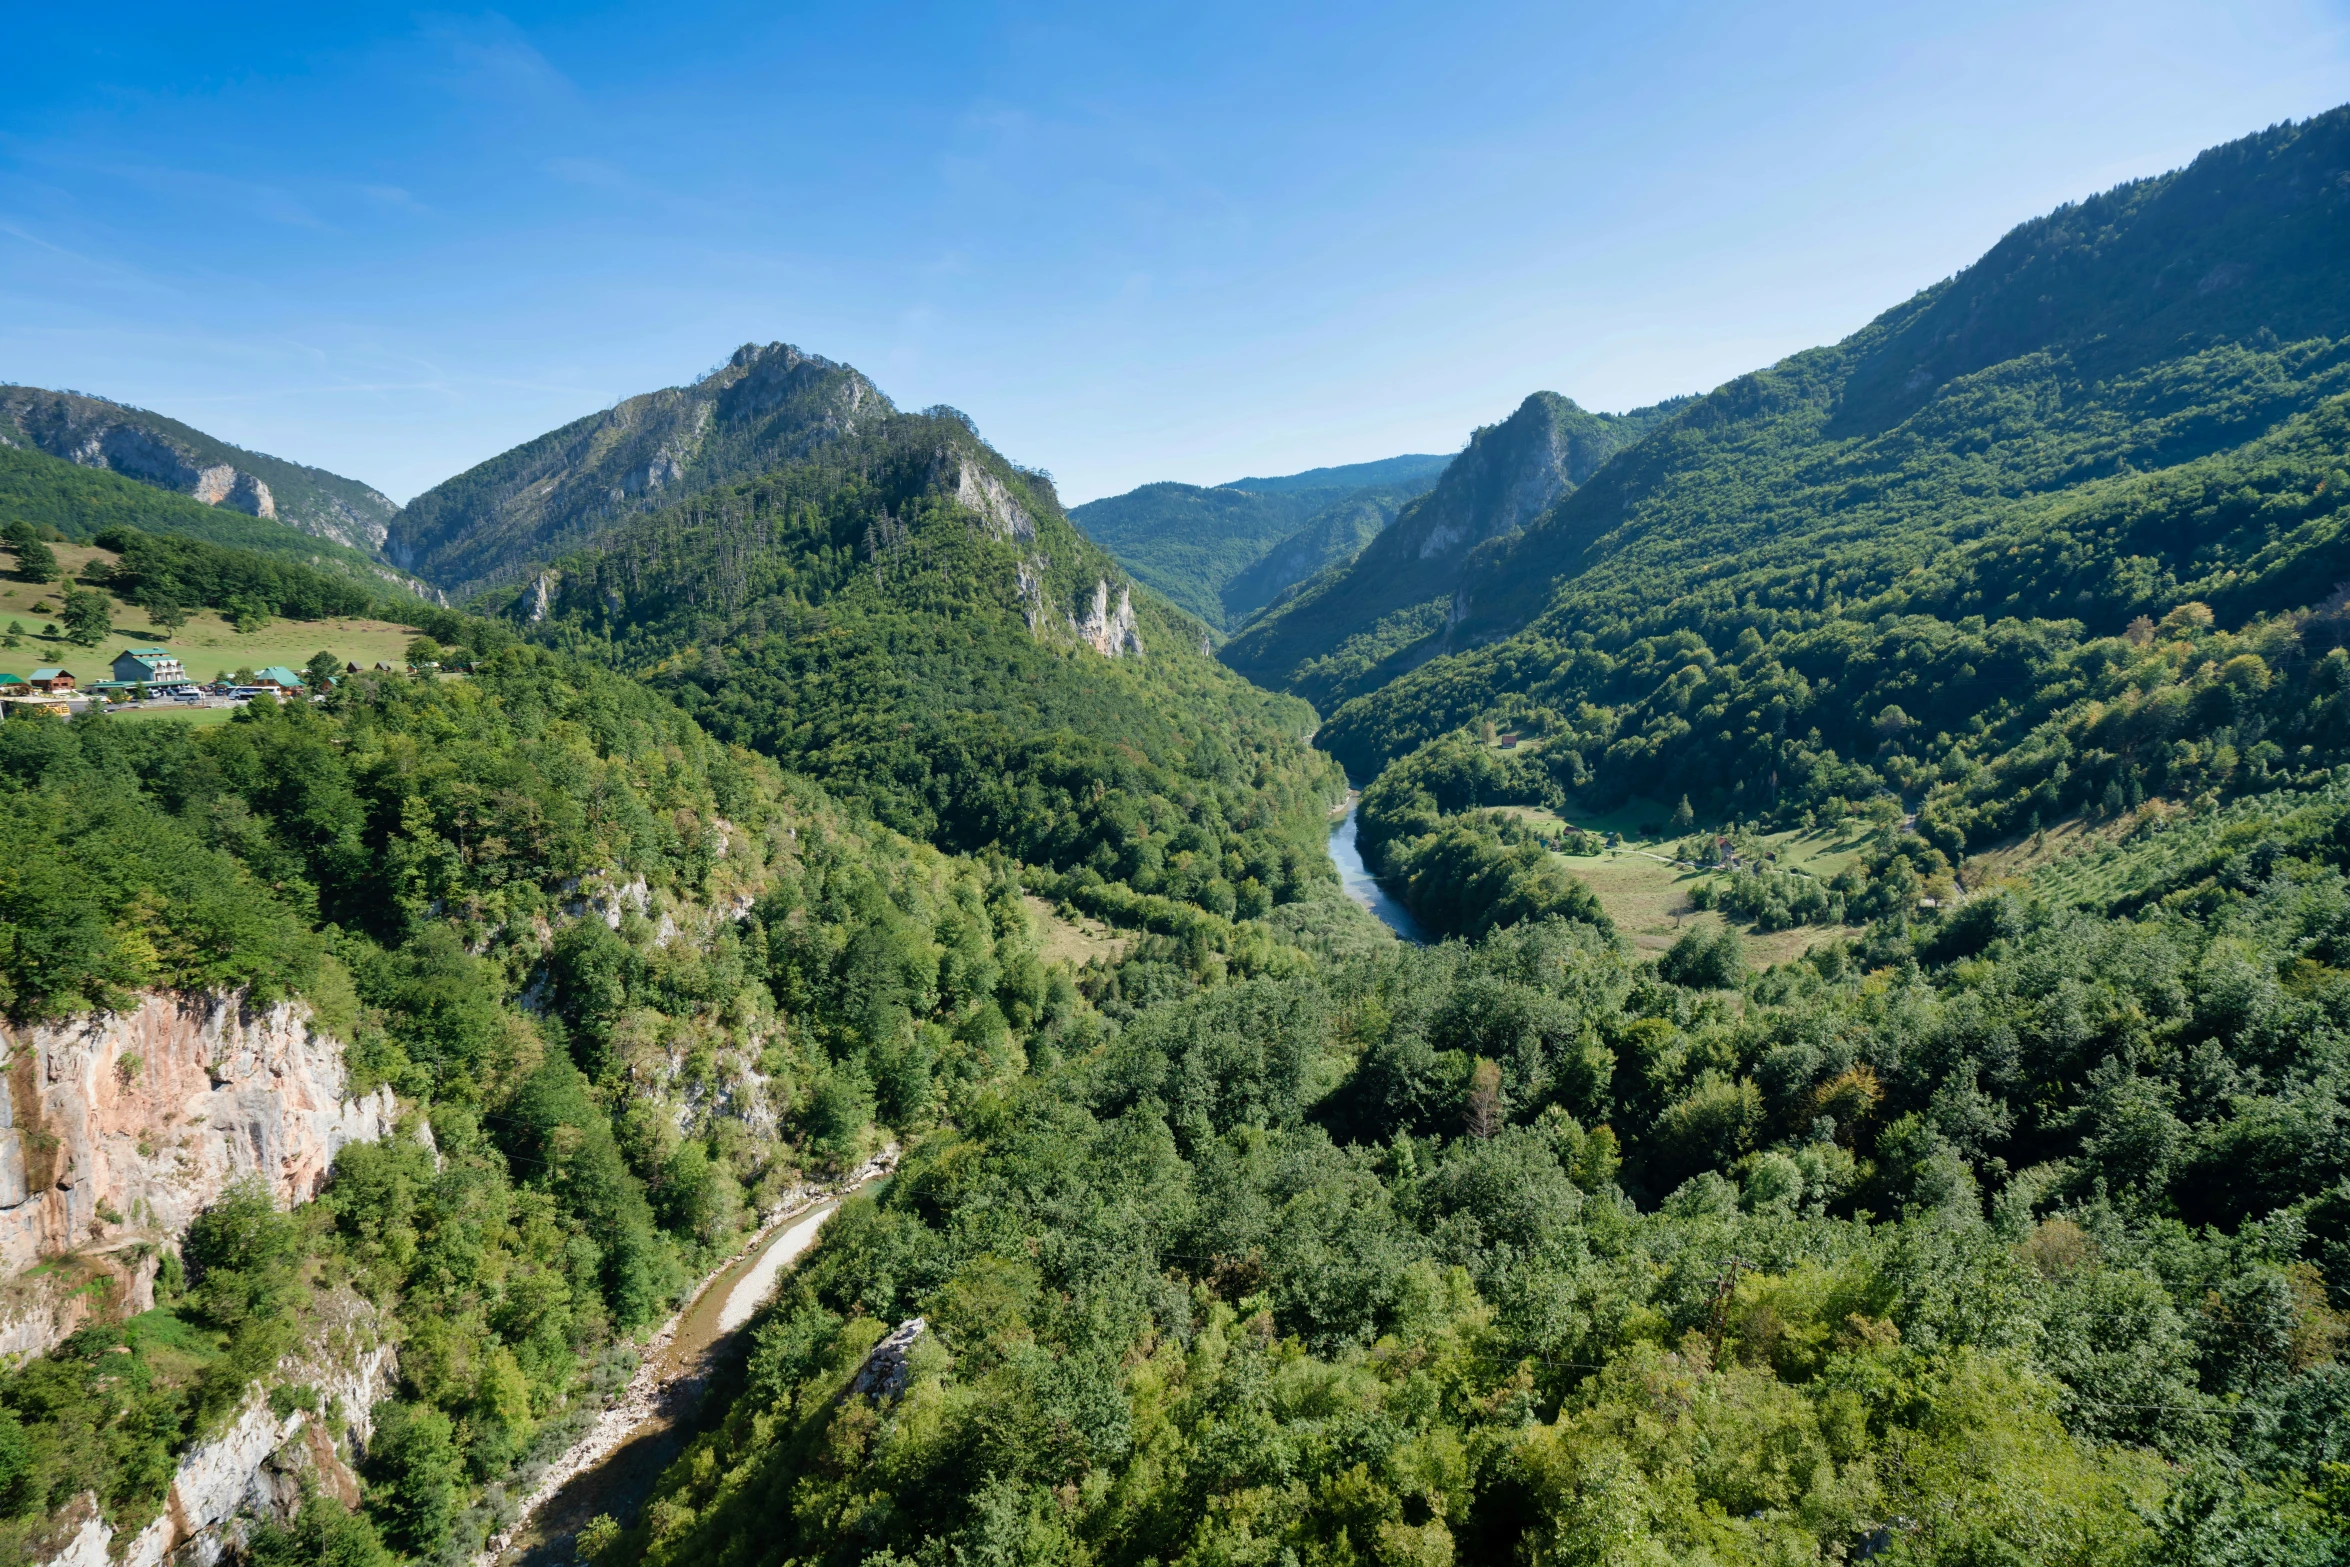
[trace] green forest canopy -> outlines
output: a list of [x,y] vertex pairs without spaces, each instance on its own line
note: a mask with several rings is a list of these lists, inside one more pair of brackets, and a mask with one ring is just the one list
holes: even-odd
[[[139,1317],[97,1323],[0,1379],[0,1553],[33,1555],[86,1492],[123,1536],[159,1514],[175,1461],[260,1385],[293,1409],[281,1357],[355,1297],[402,1345],[353,1511],[320,1492],[243,1545],[265,1567],[462,1561],[482,1545],[516,1477],[563,1447],[629,1371],[628,1346],[798,1181],[900,1139],[902,1172],[843,1210],[751,1327],[747,1355],[644,1507],[574,1543],[598,1567],[646,1564],[1991,1562],[2341,1564],[2350,1546],[2350,758],[2342,754],[2350,654],[2324,586],[2340,499],[2334,336],[2252,333],[2087,376],[2073,415],[1924,438],[2015,365],[2030,310],[1918,334],[1961,390],[1919,406],[1904,361],[1822,355],[1721,392],[1606,467],[1509,550],[1560,549],[1559,527],[1663,474],[1609,550],[1680,563],[1650,588],[1592,565],[1510,640],[1438,660],[1337,714],[1321,734],[1363,779],[1362,844],[1449,940],[1426,949],[1323,930],[1321,832],[1340,779],[1300,745],[1302,706],[1242,687],[1196,652],[1199,625],[1144,592],[1114,659],[1076,629],[1125,579],[958,419],[916,417],[620,528],[494,622],[451,614],[426,629],[472,654],[470,679],[355,676],[321,706],[259,704],[211,731],[92,718],[0,724],[0,1007],[27,1024],[178,986],[301,996],[410,1118],[399,1137],[343,1150],[322,1199],[290,1215],[234,1191],[190,1229]],[[1875,832],[1834,897],[1857,930],[1757,973],[1732,935],[1642,959],[1511,807],[1646,789],[1659,777],[1728,781],[1695,812],[1775,823],[1874,805]],[[2269,136],[2046,228],[2072,287],[2171,191],[2231,240],[2225,185],[2332,146],[2339,117]],[[1952,896],[1963,855],[2064,814],[2100,823],[2094,850]],[[2189,309],[2283,309],[2330,187],[2307,186],[2262,270]],[[1044,962],[1026,899],[1039,893],[1115,919],[1123,940],[1078,970]],[[857,1380],[877,1343],[919,1315],[900,1375]],[[1027,522],[950,499],[972,462]],[[1893,478],[1817,465],[1816,435],[1855,465],[1910,451]],[[2146,346],[2086,304],[2103,355]],[[1969,478],[2029,469],[2050,481],[2015,497]],[[1487,716],[1524,725],[1507,753],[1477,730]],[[1746,516],[1791,518],[1785,554]]]

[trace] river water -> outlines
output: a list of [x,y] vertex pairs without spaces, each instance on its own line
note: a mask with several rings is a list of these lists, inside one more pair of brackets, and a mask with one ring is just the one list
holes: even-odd
[[1427,935],[1409,910],[1381,886],[1365,864],[1357,844],[1359,803],[1350,800],[1344,817],[1331,830],[1328,841],[1329,853],[1338,870],[1346,894],[1388,925],[1401,939],[1416,944],[1427,944]]
[[[538,1483],[523,1503],[521,1519],[476,1559],[472,1567],[571,1567],[576,1531],[601,1512],[627,1522],[635,1516],[660,1476],[702,1427],[702,1396],[711,1381],[743,1352],[742,1331],[773,1292],[780,1275],[814,1245],[842,1199],[832,1196],[777,1227],[770,1236],[711,1278],[648,1349],[643,1367],[617,1406],[602,1413],[595,1428]],[[867,1175],[853,1190],[866,1189],[885,1177]]]

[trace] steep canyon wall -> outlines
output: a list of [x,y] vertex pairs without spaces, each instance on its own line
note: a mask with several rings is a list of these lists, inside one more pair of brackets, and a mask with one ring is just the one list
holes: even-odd
[[340,1042],[315,1028],[307,1008],[295,1002],[254,1008],[231,996],[146,995],[136,1009],[0,1031],[7,1072],[0,1082],[0,1281],[0,1354],[40,1354],[92,1316],[147,1309],[160,1252],[182,1235],[191,1219],[240,1177],[258,1176],[286,1206],[316,1193],[341,1146],[388,1135],[398,1114],[389,1088],[354,1097]]

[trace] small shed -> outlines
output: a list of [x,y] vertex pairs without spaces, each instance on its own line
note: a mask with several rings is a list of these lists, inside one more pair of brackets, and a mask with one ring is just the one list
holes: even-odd
[[40,692],[51,694],[74,691],[76,684],[75,677],[71,671],[60,667],[50,666],[35,669],[30,678],[31,685]]

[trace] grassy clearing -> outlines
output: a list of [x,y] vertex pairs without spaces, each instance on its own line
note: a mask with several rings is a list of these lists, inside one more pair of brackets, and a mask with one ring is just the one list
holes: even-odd
[[1709,911],[1697,911],[1688,903],[1687,888],[1699,878],[1635,851],[1625,850],[1590,856],[1560,856],[1567,866],[1590,887],[1623,936],[1644,952],[1659,952],[1669,947],[1693,921],[1718,927],[1721,917]]
[[1968,889],[1978,889],[2002,880],[2025,881],[2075,856],[2098,853],[2120,842],[2132,829],[2135,818],[2126,816],[2094,826],[2081,817],[2066,818],[2030,836],[2013,839],[1966,858],[1962,877]]
[[[1666,950],[1692,923],[1710,931],[1724,923],[1721,914],[1692,908],[1687,891],[1703,874],[1680,869],[1668,860],[1680,837],[1670,832],[1644,838],[1637,831],[1671,810],[1636,800],[1607,813],[1570,809],[1565,815],[1536,806],[1501,807],[1497,811],[1540,829],[1567,827],[1625,834],[1622,846],[1596,856],[1559,856],[1593,891],[1627,940],[1646,953]],[[1780,866],[1828,879],[1859,859],[1870,830],[1863,821],[1846,820],[1827,827],[1766,834],[1759,840]],[[1857,933],[1859,927],[1808,927],[1771,932],[1741,928],[1750,963],[1767,964],[1796,959],[1812,946]]]
[[[1669,832],[1642,837],[1639,829],[1670,817],[1670,808],[1637,799],[1606,813],[1572,807],[1564,814],[1537,807],[1507,807],[1500,810],[1538,828],[1571,827],[1624,834],[1623,845],[1595,856],[1559,856],[1590,887],[1625,938],[1642,952],[1662,952],[1693,925],[1711,931],[1724,923],[1722,914],[1692,908],[1687,893],[1703,874],[1678,868],[1668,859],[1681,836]],[[1829,879],[1859,858],[1869,830],[1865,823],[1850,819],[1824,828],[1771,833],[1760,840],[1779,865]],[[1741,928],[1749,962],[1762,965],[1793,960],[1815,945],[1858,933],[1858,927],[1808,927],[1770,932]]]
[[1830,826],[1806,831],[1792,831],[1766,835],[1760,840],[1782,868],[1802,870],[1826,880],[1860,861],[1872,829],[1860,819],[1848,819]]
[[[73,668],[85,684],[105,677],[114,656],[127,646],[165,646],[180,657],[194,678],[209,681],[218,673],[280,664],[300,669],[321,649],[367,669],[379,661],[401,664],[407,642],[417,634],[413,628],[371,619],[345,618],[308,622],[276,620],[250,635],[241,634],[215,610],[198,611],[173,635],[149,625],[144,610],[113,597],[115,632],[93,649],[80,648],[60,637],[41,636],[42,625],[57,620],[67,582],[36,584],[0,578],[0,629],[13,620],[24,627],[17,650],[0,649],[0,668],[21,674],[44,664]],[[114,553],[82,545],[51,545],[66,578],[76,578],[92,559],[114,560]]]
[[[1592,856],[1559,856],[1593,891],[1623,937],[1643,954],[1661,953],[1693,926],[1711,932],[1726,923],[1719,912],[1692,908],[1687,891],[1701,876],[1629,849]],[[1763,933],[1741,924],[1739,931],[1748,962],[1759,967],[1798,959],[1812,947],[1859,934],[1859,928],[1808,926]]]
[[228,723],[239,709],[232,707],[174,707],[120,708],[110,709],[106,715],[110,721],[125,722],[151,721],[180,723],[195,726],[210,726]]
[[1076,969],[1097,958],[1114,964],[1125,948],[1128,936],[1099,920],[1073,910],[1064,914],[1048,901],[1032,894],[1022,895],[1038,935],[1045,963],[1064,962]]

